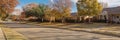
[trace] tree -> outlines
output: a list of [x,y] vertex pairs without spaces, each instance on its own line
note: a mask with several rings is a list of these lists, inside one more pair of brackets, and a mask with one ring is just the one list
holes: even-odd
[[34,16],[34,17],[38,16],[35,12],[37,9],[39,5],[35,3],[31,3],[29,4],[28,4],[24,6],[23,5],[23,10],[25,13],[26,17],[29,17]]
[[71,9],[72,5],[71,0],[53,0],[54,3],[53,4],[54,9],[58,10],[60,15],[61,15],[62,23],[66,20],[64,19],[70,17],[71,13]]
[[51,12],[53,12],[52,8],[48,7],[47,7],[45,11],[45,19],[48,20],[49,20],[50,24],[53,20],[53,17],[55,17],[55,14]]
[[50,24],[53,20],[55,23],[55,20],[60,18],[60,14],[58,10],[50,8],[51,7],[47,7],[45,13],[45,17],[48,21],[49,19]]
[[16,0],[0,0],[0,7],[1,19],[4,20],[6,19],[9,14],[9,13],[13,12],[14,9],[18,3],[18,1]]
[[50,1],[51,3],[48,4],[50,5],[47,5],[45,12],[45,19],[49,20],[50,23],[57,21],[55,20],[58,19],[56,20],[60,19],[61,14],[60,13],[58,9],[57,11],[55,4],[54,3]]
[[97,0],[79,0],[77,4],[78,14],[78,16],[81,16],[86,17],[87,16],[89,20],[87,21],[90,22],[91,21],[90,18],[99,14],[100,14],[101,10],[102,12],[102,7],[98,2]]
[[40,4],[39,7],[40,12],[38,13],[40,18],[42,19],[42,23],[45,15],[45,11],[47,6],[43,4]]
[[[32,16],[37,17],[37,18],[42,20],[43,23],[44,14],[45,16],[46,5],[42,4],[38,5],[34,4],[28,4],[28,6],[23,7],[23,8],[26,13],[25,13],[27,17],[31,17]],[[35,7],[35,5],[36,5],[36,6]]]

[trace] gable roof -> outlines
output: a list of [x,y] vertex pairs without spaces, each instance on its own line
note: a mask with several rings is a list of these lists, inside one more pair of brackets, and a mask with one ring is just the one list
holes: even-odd
[[107,8],[102,9],[104,10],[102,11],[107,11],[109,15],[110,14],[120,14],[120,6],[117,7]]

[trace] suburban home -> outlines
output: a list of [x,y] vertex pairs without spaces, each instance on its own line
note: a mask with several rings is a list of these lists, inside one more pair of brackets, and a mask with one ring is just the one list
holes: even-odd
[[116,23],[120,23],[120,6],[116,7],[106,8],[104,8],[102,13],[100,15],[99,20],[103,20]]

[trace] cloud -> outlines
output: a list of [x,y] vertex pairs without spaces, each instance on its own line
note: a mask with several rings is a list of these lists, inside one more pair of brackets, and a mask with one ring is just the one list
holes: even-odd
[[53,0],[49,0],[53,3],[55,1]]
[[72,2],[77,3],[78,0],[71,0]]
[[97,0],[100,2],[104,2],[108,3],[108,7],[113,7],[120,6],[120,0]]
[[[100,2],[104,2],[108,4],[108,7],[113,7],[113,5],[116,6],[120,6],[120,0],[97,0]],[[70,0],[74,3],[77,3],[78,0]],[[51,0],[49,1],[53,2],[53,0]]]

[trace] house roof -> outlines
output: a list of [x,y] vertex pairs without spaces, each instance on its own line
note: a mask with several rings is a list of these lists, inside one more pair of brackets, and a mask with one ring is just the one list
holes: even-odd
[[104,8],[103,11],[107,11],[109,15],[110,14],[120,14],[120,5],[119,7],[115,7],[109,8]]
[[75,12],[70,14],[72,15],[70,16],[76,16],[77,13]]

